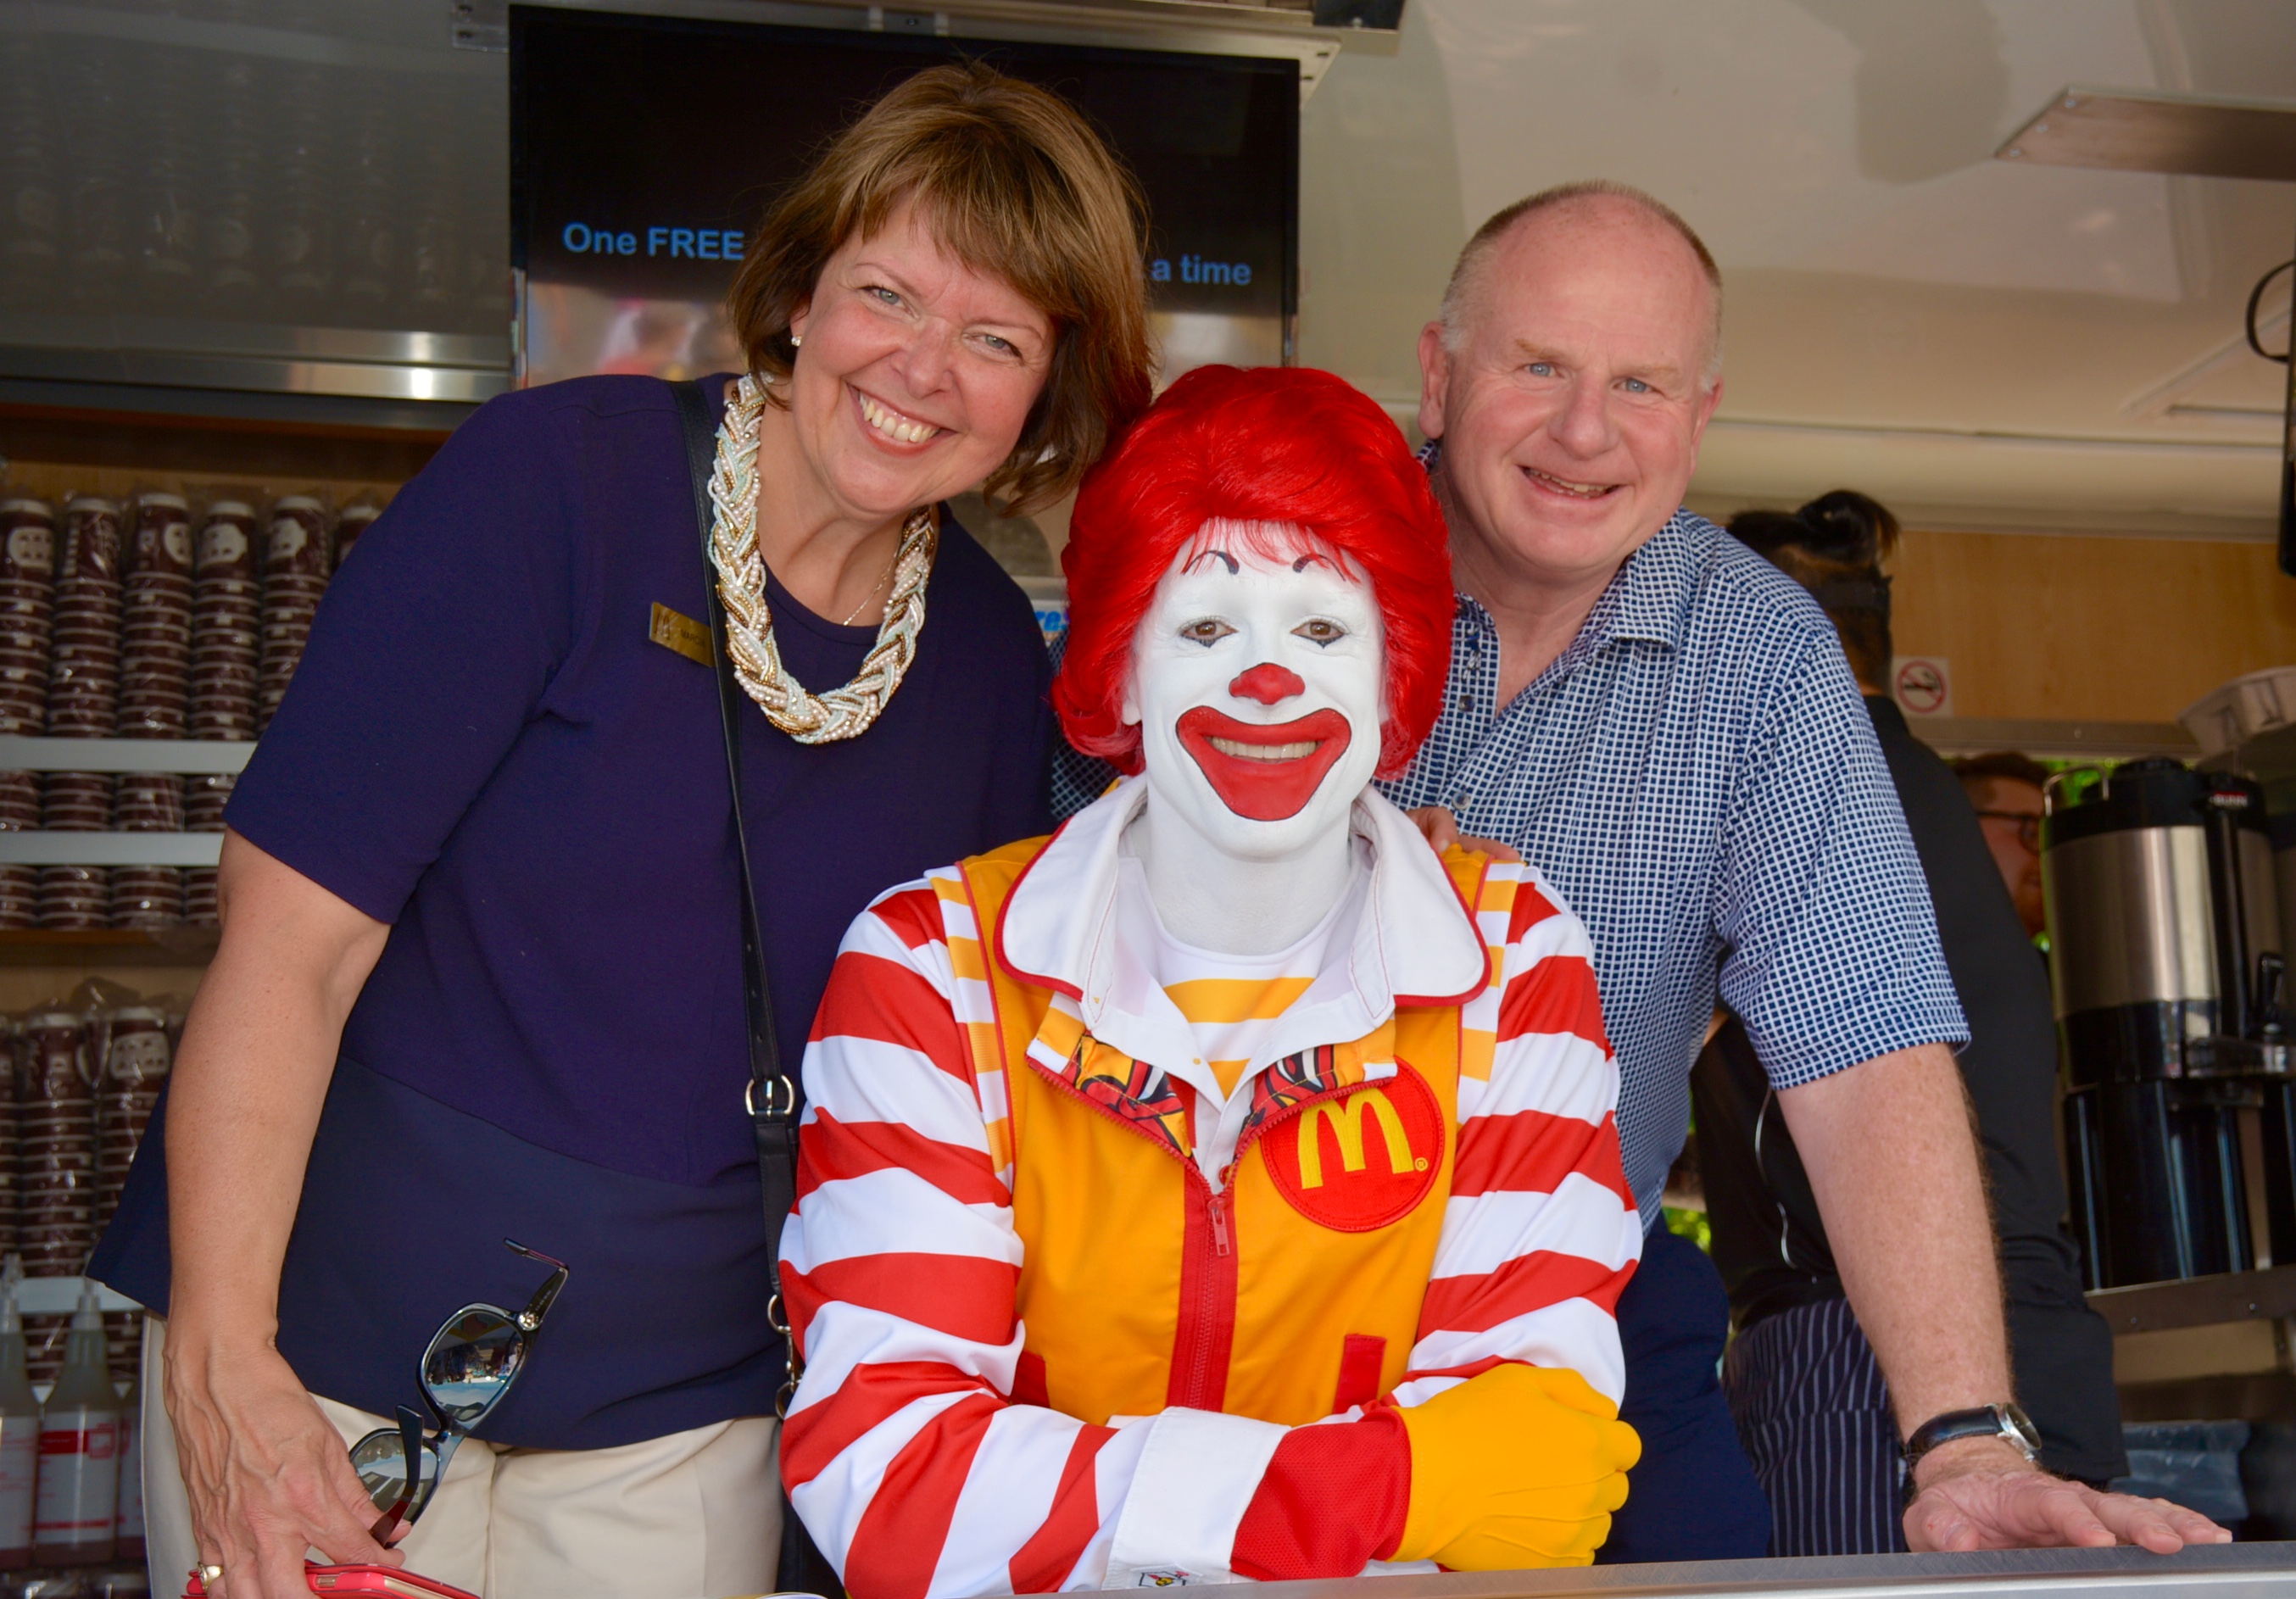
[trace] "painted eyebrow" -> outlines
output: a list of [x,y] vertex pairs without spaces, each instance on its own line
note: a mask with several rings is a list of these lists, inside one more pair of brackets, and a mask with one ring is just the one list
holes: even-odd
[[1210,549],[1201,551],[1192,556],[1182,570],[1190,572],[1193,571],[1199,563],[1208,559],[1216,558],[1224,563],[1229,575],[1240,575],[1240,563],[1232,554],[1223,549]]
[[1312,551],[1299,557],[1292,562],[1291,570],[1297,573],[1303,572],[1310,563],[1319,562],[1330,567],[1336,572],[1346,575],[1335,562],[1323,553]]

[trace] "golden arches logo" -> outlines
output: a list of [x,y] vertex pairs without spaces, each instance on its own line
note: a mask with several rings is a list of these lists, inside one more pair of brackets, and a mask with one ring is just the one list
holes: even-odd
[[[1437,1185],[1447,1143],[1447,1111],[1423,1078],[1406,1062],[1396,1061],[1393,1075],[1300,1108],[1295,1129],[1276,1128],[1259,1147],[1270,1180],[1295,1210],[1320,1226],[1345,1232],[1366,1232],[1389,1226],[1414,1211]],[[1386,1152],[1385,1170],[1369,1167],[1365,1123],[1375,1122]],[[1329,1168],[1321,1128],[1325,1120],[1331,1125],[1339,1159],[1339,1169]]]
[[1385,1092],[1378,1087],[1365,1087],[1342,1101],[1330,1101],[1313,1106],[1300,1117],[1297,1156],[1301,1190],[1321,1188],[1324,1184],[1319,1128],[1327,1120],[1334,1132],[1343,1172],[1357,1172],[1367,1168],[1364,1123],[1367,1113],[1377,1120],[1388,1158],[1390,1173],[1397,1176],[1426,1168],[1428,1163],[1412,1150],[1402,1119]]

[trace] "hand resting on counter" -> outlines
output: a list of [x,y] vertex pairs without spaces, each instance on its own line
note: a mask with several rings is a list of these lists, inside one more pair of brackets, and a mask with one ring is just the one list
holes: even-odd
[[2162,1554],[2176,1553],[2188,1544],[2227,1543],[2233,1535],[2205,1516],[2163,1500],[2107,1493],[2045,1472],[2002,1439],[1972,1438],[1941,1446],[1922,1460],[1915,1475],[1919,1492],[1904,1516],[1908,1546],[1916,1552],[2040,1547],[2102,1547],[2127,1542]]

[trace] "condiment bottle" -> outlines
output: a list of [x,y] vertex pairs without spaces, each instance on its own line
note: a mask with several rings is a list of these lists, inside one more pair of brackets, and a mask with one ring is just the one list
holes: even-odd
[[110,1375],[108,1353],[95,1288],[86,1283],[72,1320],[65,1363],[42,1414],[33,1553],[36,1564],[62,1566],[109,1562],[113,1556],[119,1477],[119,1424],[120,1404]]
[[25,1340],[15,1292],[21,1267],[12,1255],[0,1285],[0,1570],[17,1570],[29,1565],[32,1554],[35,1495],[41,1424],[41,1411],[27,1375]]
[[141,1470],[144,1434],[141,1412],[141,1372],[132,1377],[119,1411],[119,1470],[114,1559],[123,1562],[142,1562],[145,1556],[145,1525]]

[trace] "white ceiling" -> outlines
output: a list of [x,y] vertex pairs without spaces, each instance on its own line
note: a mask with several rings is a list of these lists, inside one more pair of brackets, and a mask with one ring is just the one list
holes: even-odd
[[[1344,53],[1303,113],[1301,359],[1334,366],[1399,408],[1416,395],[1412,345],[1459,244],[1480,218],[1526,192],[1595,175],[1640,184],[1682,210],[1713,246],[1727,280],[1726,393],[1693,493],[1702,504],[1792,503],[1844,481],[1869,489],[1930,524],[2267,537],[2275,519],[2284,373],[2242,345],[2239,315],[2255,277],[2296,251],[2296,185],[2014,165],[1990,160],[2000,142],[2069,83],[2296,99],[2296,7],[2283,0],[1411,0],[1392,49]],[[2285,289],[2267,299],[2285,340]]]

